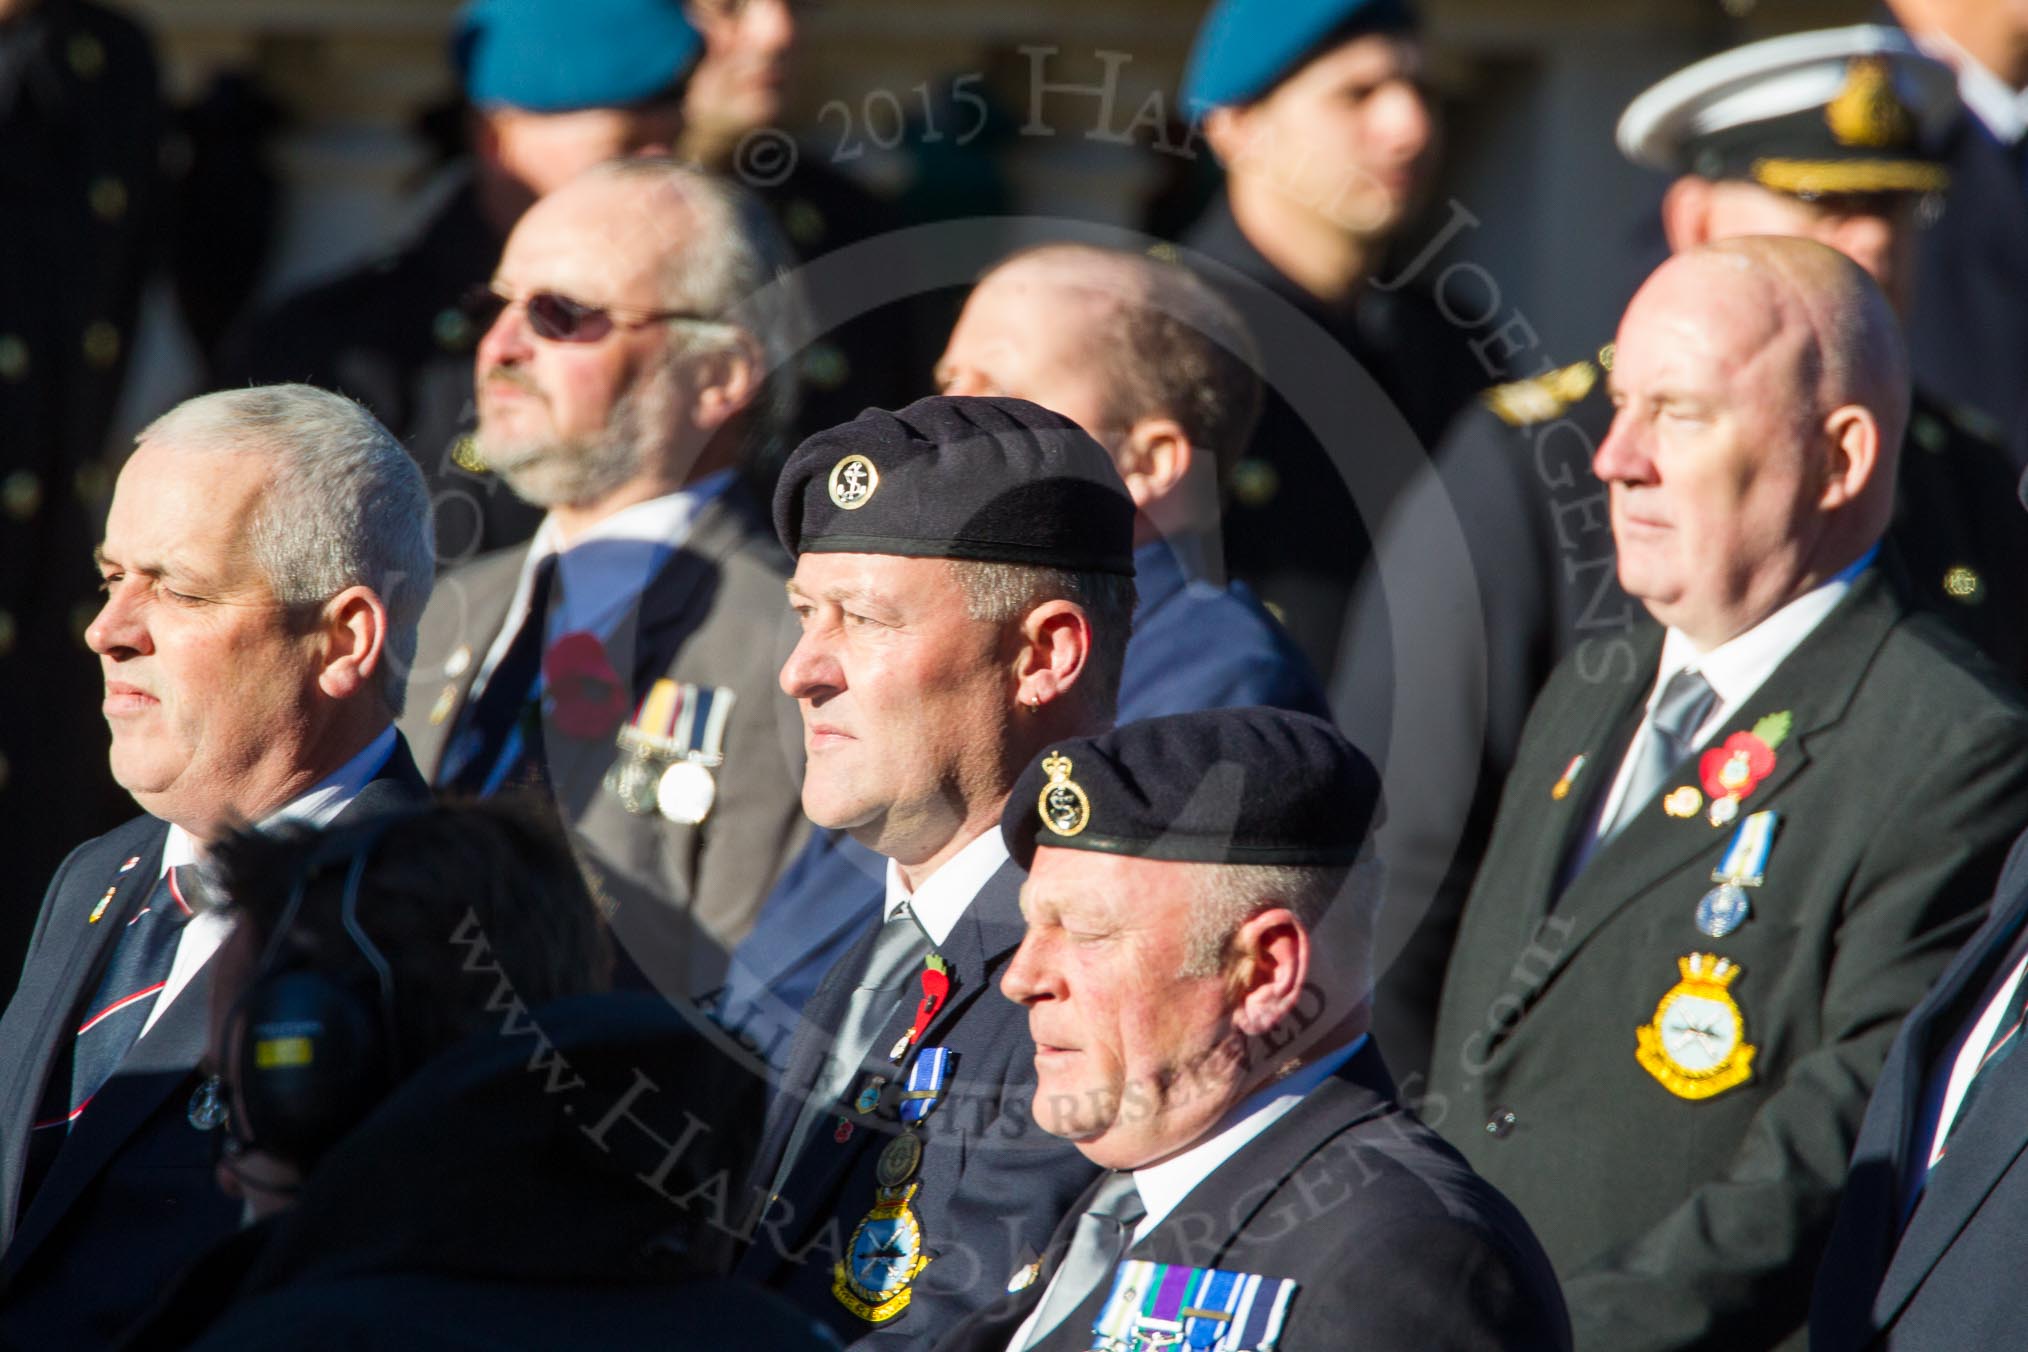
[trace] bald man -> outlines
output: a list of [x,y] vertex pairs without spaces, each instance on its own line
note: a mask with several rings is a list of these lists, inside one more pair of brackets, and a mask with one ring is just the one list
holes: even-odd
[[1580,1348],[1801,1347],[1810,1282],[1866,1099],[1896,1026],[1971,931],[2028,800],[2028,713],[1937,619],[1917,612],[1878,557],[1909,400],[1907,360],[1892,309],[1868,275],[1843,255],[1810,240],[1751,237],[1686,250],[1653,274],[1623,317],[1610,383],[1617,414],[1592,466],[1607,487],[1620,583],[1647,611],[1617,662],[1584,644],[1557,670],[1529,717],[1482,869],[1468,899],[1442,999],[1427,1115],[1529,1218],[1563,1279]]

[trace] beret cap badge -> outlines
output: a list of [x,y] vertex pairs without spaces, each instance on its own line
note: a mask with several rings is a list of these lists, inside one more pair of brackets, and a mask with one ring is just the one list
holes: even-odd
[[1073,837],[1085,830],[1090,818],[1090,802],[1083,788],[1070,778],[1073,767],[1071,760],[1058,752],[1044,759],[1041,766],[1048,779],[1038,796],[1038,812],[1044,826],[1059,836]]
[[842,510],[856,510],[870,501],[879,485],[879,472],[873,462],[864,455],[855,453],[840,459],[831,470],[828,481],[828,494],[833,504]]

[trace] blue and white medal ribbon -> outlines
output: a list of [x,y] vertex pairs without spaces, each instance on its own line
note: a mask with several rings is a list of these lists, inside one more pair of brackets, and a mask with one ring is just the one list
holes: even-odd
[[1740,824],[1719,865],[1710,876],[1717,885],[1699,900],[1695,918],[1699,931],[1712,938],[1724,938],[1738,929],[1751,915],[1751,904],[1746,889],[1762,885],[1779,817],[1777,810],[1764,810],[1748,815]]
[[923,1120],[940,1102],[950,1068],[951,1054],[946,1047],[923,1047],[910,1066],[899,1108],[900,1119],[905,1123],[913,1125]]

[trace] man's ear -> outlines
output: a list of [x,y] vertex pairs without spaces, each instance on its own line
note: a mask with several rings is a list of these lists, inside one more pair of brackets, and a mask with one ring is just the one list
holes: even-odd
[[1666,191],[1662,203],[1661,218],[1665,239],[1672,253],[1679,253],[1711,241],[1710,225],[1713,183],[1698,176],[1686,174],[1677,178]]
[[1203,135],[1220,165],[1225,166],[1244,154],[1253,132],[1248,108],[1223,105],[1213,108],[1206,113],[1202,122]]
[[1309,972],[1311,957],[1309,932],[1293,912],[1283,907],[1272,907],[1249,918],[1234,934],[1231,942],[1232,966],[1228,975],[1236,1000],[1234,1027],[1251,1038],[1269,1034],[1298,1007]]
[[1137,510],[1145,514],[1151,504],[1169,497],[1185,481],[1195,463],[1196,451],[1187,434],[1175,420],[1165,417],[1150,416],[1136,420],[1115,452],[1115,461]]
[[324,604],[319,616],[316,636],[319,664],[317,679],[320,691],[333,700],[349,700],[371,685],[382,664],[390,658],[387,649],[389,622],[386,606],[375,592],[360,584],[342,590]]
[[1835,408],[1824,420],[1824,430],[1827,446],[1824,486],[1819,505],[1827,511],[1848,505],[1863,495],[1881,472],[1881,438],[1879,424],[1871,410],[1855,403]]
[[758,340],[741,329],[731,342],[721,347],[702,351],[690,357],[693,416],[694,425],[708,433],[716,430],[741,414],[758,395],[765,379],[766,357]]
[[1093,637],[1090,623],[1083,609],[1069,600],[1055,599],[1034,607],[1022,620],[1019,633],[1019,650],[1015,658],[1016,703],[1034,709],[1052,703],[1067,694],[1085,671],[1092,653]]

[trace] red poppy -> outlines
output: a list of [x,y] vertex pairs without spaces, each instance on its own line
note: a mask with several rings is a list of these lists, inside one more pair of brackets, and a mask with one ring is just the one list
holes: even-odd
[[1776,762],[1775,753],[1765,740],[1750,731],[1731,734],[1720,747],[1706,750],[1700,759],[1699,772],[1704,790],[1714,800],[1725,798],[1744,798],[1774,770]]
[[544,655],[543,668],[547,688],[552,698],[551,723],[556,730],[574,739],[597,740],[611,736],[628,714],[630,702],[625,687],[611,665],[599,640],[590,632],[578,631],[560,636]]

